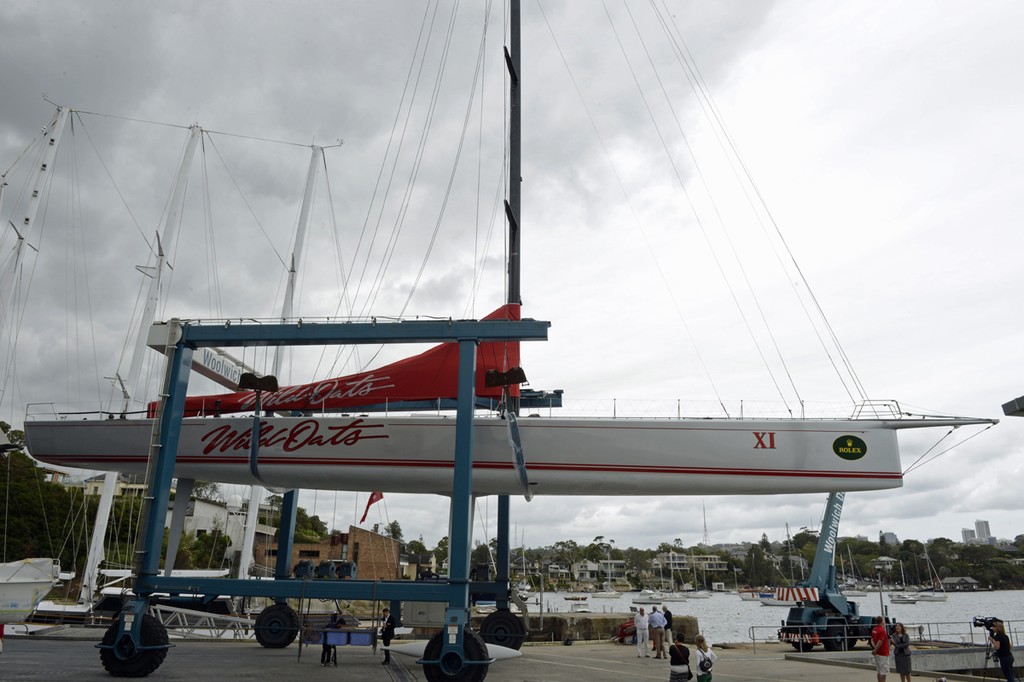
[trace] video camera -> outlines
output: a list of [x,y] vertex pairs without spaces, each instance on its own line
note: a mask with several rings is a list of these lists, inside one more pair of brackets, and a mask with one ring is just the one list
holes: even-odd
[[989,630],[993,629],[993,624],[996,622],[1001,622],[1001,619],[994,617],[990,617],[974,616],[972,624],[975,627],[982,627]]

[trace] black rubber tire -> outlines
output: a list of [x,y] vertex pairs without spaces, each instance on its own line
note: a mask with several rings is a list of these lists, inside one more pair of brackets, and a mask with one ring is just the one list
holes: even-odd
[[807,652],[812,649],[814,645],[810,643],[806,642],[791,642],[792,647],[799,652]]
[[479,629],[479,633],[484,642],[516,650],[522,648],[526,634],[526,630],[523,620],[508,610],[499,610],[488,615],[483,621]]
[[846,642],[846,650],[851,652],[855,648],[858,642],[857,638],[852,636],[848,636]]
[[296,638],[299,632],[299,619],[297,613],[288,604],[274,604],[263,609],[255,620],[255,635],[259,644],[266,648],[284,648],[290,645]]
[[[115,649],[100,648],[100,656],[103,666],[112,677],[145,677],[159,668],[167,655],[167,648],[153,649],[137,651],[129,638],[123,637]],[[168,645],[168,636],[166,628],[153,615],[145,614],[142,618],[140,634],[142,646]],[[116,620],[106,631],[102,639],[102,645],[113,645],[117,640],[119,620]]]
[[[453,672],[446,671],[442,664],[424,664],[423,668],[425,679],[429,682],[482,682],[487,675],[490,665],[463,665],[460,670]],[[488,656],[485,641],[475,632],[466,628],[464,635],[464,648],[465,660],[478,661],[486,660]],[[425,648],[423,657],[427,660],[439,660],[444,643],[445,631],[441,631],[432,636]]]
[[845,644],[845,638],[840,628],[836,627],[828,627],[822,639],[822,643],[826,651],[834,652],[842,650]]

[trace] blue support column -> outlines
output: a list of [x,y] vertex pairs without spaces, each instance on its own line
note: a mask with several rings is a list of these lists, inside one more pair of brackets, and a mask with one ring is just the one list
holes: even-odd
[[[173,476],[188,383],[193,354],[193,350],[179,342],[169,363],[165,383],[165,396],[158,420],[159,442],[154,453],[150,453],[151,466],[150,479],[147,483],[149,495],[147,506],[143,511],[145,520],[140,544],[142,548],[138,563],[138,579],[158,575],[166,513]],[[140,589],[144,589],[144,585],[137,585],[136,593],[141,595]]]
[[498,609],[507,609],[509,605],[508,595],[509,591],[510,571],[510,497],[506,495],[499,495],[498,502],[496,563],[496,573],[495,580],[498,586],[496,594],[496,605]]
[[459,340],[458,404],[457,411],[453,493],[451,503],[451,535],[449,543],[449,598],[446,613],[446,635],[444,652],[453,651],[461,656],[463,652],[464,629],[468,621],[469,595],[468,585],[472,514],[472,469],[473,407],[475,392],[476,340]]
[[178,341],[166,370],[162,403],[151,448],[149,476],[147,482],[148,495],[143,512],[137,567],[135,590],[138,597],[126,604],[117,623],[118,631],[112,644],[98,646],[114,651],[118,658],[125,660],[149,648],[168,648],[164,643],[146,647],[142,639],[142,622],[148,608],[148,595],[155,591],[148,584],[158,576],[166,515],[180,434],[180,430],[193,354],[193,349]]
[[278,534],[277,555],[275,579],[288,579],[291,574],[291,556],[294,543],[294,534],[296,521],[298,498],[298,490],[290,490],[284,493]]

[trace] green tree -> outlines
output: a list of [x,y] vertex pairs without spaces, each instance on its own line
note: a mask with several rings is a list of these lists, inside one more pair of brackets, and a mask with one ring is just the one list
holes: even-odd
[[213,482],[196,480],[193,486],[192,497],[194,499],[212,502],[219,501],[221,492],[219,483]]
[[422,537],[420,539],[412,540],[407,543],[405,548],[407,553],[412,554],[424,554],[428,553],[428,550],[423,542]]
[[437,546],[433,551],[438,566],[441,566],[448,559],[449,551],[449,540],[446,535],[439,540]]
[[385,526],[384,533],[387,536],[401,542],[403,538],[402,530],[400,524],[397,520],[393,520]]

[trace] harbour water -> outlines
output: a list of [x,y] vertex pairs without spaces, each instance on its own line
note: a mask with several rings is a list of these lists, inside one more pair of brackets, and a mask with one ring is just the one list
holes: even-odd
[[[886,616],[905,624],[912,635],[957,642],[985,643],[985,630],[971,626],[974,616],[993,616],[1004,620],[1013,641],[1019,645],[1024,639],[1024,590],[965,593],[949,593],[947,602],[918,602],[914,604],[890,604],[888,591],[881,594]],[[775,641],[777,629],[787,613],[788,608],[765,606],[756,601],[743,601],[736,593],[713,593],[710,598],[664,603],[674,615],[695,616],[703,633],[711,642],[726,643],[750,642],[752,635],[757,642]],[[628,617],[635,593],[623,593],[616,599],[599,599],[590,597],[586,603],[592,613],[623,614],[624,618]],[[547,613],[569,613],[573,602],[564,599],[569,593],[545,593],[543,601]],[[879,592],[868,592],[866,596],[853,598],[863,615],[876,616],[880,611]]]

